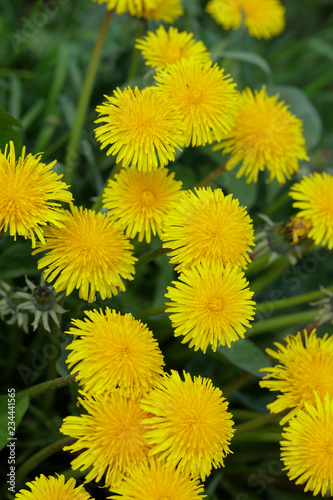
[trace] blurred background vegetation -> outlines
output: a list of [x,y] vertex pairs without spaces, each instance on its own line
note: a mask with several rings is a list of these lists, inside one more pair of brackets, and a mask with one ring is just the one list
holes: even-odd
[[[2,4],[0,59],[0,106],[23,126],[14,128],[11,137],[19,148],[20,140],[32,154],[44,152],[43,159],[47,163],[57,159],[57,170],[61,173],[81,87],[92,50],[105,14],[105,5],[98,6],[89,0],[7,0]],[[201,0],[183,0],[185,14],[174,23],[177,28],[194,33],[195,38],[204,42],[215,61],[233,77],[239,90],[246,87],[259,88],[265,83],[270,93],[278,92],[299,118],[303,119],[310,162],[301,166],[301,172],[292,181],[313,170],[333,172],[333,6],[331,0],[308,0],[285,2],[287,22],[285,32],[269,41],[251,39],[245,29],[224,32],[204,10],[206,2]],[[258,387],[258,368],[270,365],[263,349],[312,322],[300,319],[297,325],[280,324],[276,319],[285,314],[268,308],[257,320],[272,319],[272,323],[257,332],[253,342],[245,344],[226,358],[226,352],[201,354],[189,349],[173,337],[170,321],[165,314],[146,319],[164,351],[167,369],[187,370],[195,375],[209,376],[225,392],[237,425],[245,425],[232,442],[233,455],[227,457],[224,469],[214,472],[206,482],[206,492],[210,500],[302,499],[309,496],[287,479],[279,461],[280,428],[277,419],[261,429],[246,432],[246,425],[258,416],[267,414],[266,405],[274,396]],[[122,15],[113,17],[106,41],[80,143],[75,155],[77,166],[71,189],[77,205],[91,207],[99,196],[114,164],[114,158],[104,155],[94,137],[95,107],[118,86],[136,85],[141,88],[153,83],[153,75],[134,46],[134,40],[157,28],[158,24]],[[47,379],[49,375],[48,361],[55,358],[58,376],[68,375],[64,347],[69,341],[62,333],[56,355],[48,354],[49,334],[41,328],[26,334],[16,324],[9,325],[2,321],[0,330],[2,383],[1,393],[6,395],[8,387],[15,387],[17,392]],[[248,275],[258,302],[276,300],[317,290],[319,285],[330,286],[331,253],[323,249],[320,254],[310,254],[292,267],[283,256],[266,269],[264,279],[258,269],[249,267]],[[18,416],[25,414],[17,434],[17,467],[21,466],[30,456],[63,437],[58,430],[64,416],[81,412],[76,405],[77,386],[73,385],[30,401],[28,410],[23,402]],[[71,318],[82,317],[84,310],[106,306],[139,315],[142,310],[163,304],[166,288],[176,275],[165,254],[153,262],[139,268],[134,282],[129,284],[126,292],[109,300],[86,304],[73,292],[63,306],[69,311],[63,316],[62,331],[68,330]],[[275,181],[267,186],[263,177],[257,184],[247,185],[231,172],[223,174],[212,186],[219,187],[239,198],[242,205],[246,205],[258,228],[261,223],[257,213],[266,213],[275,221],[285,220],[293,212],[286,194],[291,183],[281,187]],[[19,239],[15,242],[8,236],[3,238],[0,248],[0,278],[13,287],[25,286],[24,274],[38,285],[40,277],[29,243]],[[186,188],[191,188],[222,162],[220,155],[207,147],[185,150],[170,167]],[[47,458],[47,453],[36,470],[26,470],[25,482],[40,474],[65,473],[67,477],[81,475],[70,471],[70,455],[62,452]],[[150,246],[134,241],[137,256],[161,244],[156,237]],[[107,491],[90,484],[88,490],[95,499],[107,498]],[[303,304],[294,308],[293,312],[302,314],[311,307]],[[9,139],[4,133],[0,138],[1,150]],[[331,326],[324,325],[319,331],[333,333]]]

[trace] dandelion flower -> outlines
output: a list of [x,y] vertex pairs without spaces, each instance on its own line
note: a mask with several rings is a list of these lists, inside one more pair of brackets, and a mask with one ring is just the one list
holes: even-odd
[[159,69],[163,69],[169,64],[174,64],[183,58],[188,59],[191,57],[195,60],[202,63],[206,63],[210,61],[210,55],[202,41],[196,41],[193,37],[193,33],[182,32],[178,32],[178,28],[170,27],[168,33],[162,25],[155,32],[148,32],[146,37],[142,39],[137,39],[135,47],[141,51],[147,65]]
[[112,221],[106,214],[96,213],[91,210],[71,206],[71,213],[67,211],[68,219],[62,228],[49,227],[45,232],[45,244],[39,246],[33,253],[45,251],[48,253],[38,261],[38,269],[47,268],[44,272],[44,279],[49,282],[57,278],[53,286],[56,292],[65,291],[68,296],[75,288],[79,289],[79,297],[90,302],[95,300],[96,291],[100,293],[102,299],[109,298],[113,295],[117,295],[119,289],[124,291],[125,287],[122,278],[133,280],[135,258],[131,252],[133,247],[123,234],[116,222]]
[[101,149],[108,147],[107,155],[117,155],[116,162],[125,167],[132,165],[143,171],[150,171],[156,169],[159,165],[164,166],[170,161],[174,161],[176,149],[180,149],[184,142],[183,133],[183,126],[180,114],[172,108],[165,97],[149,86],[141,91],[137,87],[133,90],[129,87],[122,91],[118,88],[111,97],[105,96],[109,101],[95,108],[100,115],[95,123],[106,122],[96,129],[96,139],[101,142]]
[[182,185],[181,181],[174,181],[174,173],[169,174],[168,170],[164,168],[149,172],[143,172],[133,168],[121,170],[120,174],[116,175],[114,180],[109,180],[108,185],[104,190],[103,199],[104,206],[108,209],[111,216],[117,220],[126,231],[126,236],[132,238],[138,234],[139,241],[142,241],[144,237],[149,244],[151,240],[151,233],[157,234],[161,237],[164,220],[167,214],[175,201],[179,200],[179,193]]
[[172,249],[170,263],[180,264],[176,267],[177,271],[198,263],[202,261],[229,263],[233,266],[245,266],[250,259],[247,254],[254,245],[254,241],[252,221],[244,208],[239,206],[239,201],[230,195],[225,196],[221,189],[199,188],[195,192],[189,191],[183,192],[179,200],[170,211],[165,220],[162,237],[164,247]]
[[135,466],[146,460],[149,447],[144,436],[145,429],[142,420],[148,416],[140,407],[140,402],[138,398],[127,399],[117,391],[111,394],[97,395],[93,398],[87,395],[85,399],[79,398],[80,403],[89,413],[78,416],[69,416],[64,419],[60,432],[78,440],[71,445],[64,447],[64,450],[80,454],[71,462],[72,470],[88,470],[85,480],[87,482],[94,480],[98,483],[105,474],[105,486],[111,488],[118,486],[124,476]]
[[185,128],[185,146],[202,146],[215,140],[219,141],[232,127],[237,108],[237,101],[238,95],[235,89],[235,85],[229,75],[224,75],[224,71],[210,62],[203,64],[199,61],[191,59],[183,59],[172,65],[168,66],[167,70],[159,71],[155,77],[157,84],[157,88],[180,114]]
[[25,147],[22,148],[21,156],[16,159],[14,143],[10,141],[9,150],[7,145],[4,153],[0,152],[0,232],[9,230],[11,236],[21,235],[32,240],[32,247],[36,247],[36,237],[44,243],[43,229],[48,223],[61,228],[66,217],[60,202],[70,203],[73,199],[66,184],[60,180],[62,176],[51,170],[56,161],[47,165],[41,162],[41,154],[34,156],[29,154],[25,157]]
[[300,210],[297,215],[309,219],[312,226],[307,236],[315,241],[316,245],[327,245],[330,250],[333,248],[333,176],[325,172],[312,174],[308,177],[304,177],[300,182],[293,185],[289,194],[295,202],[292,205]]
[[139,500],[146,499],[153,500],[170,499],[193,500],[199,500],[206,497],[201,495],[203,492],[203,487],[198,484],[198,480],[191,479],[178,469],[174,469],[166,466],[165,461],[157,461],[154,457],[147,462],[143,463],[139,466],[132,468],[130,476],[125,478],[115,491],[119,496],[108,497],[115,500]]
[[162,21],[170,23],[173,23],[175,19],[183,14],[183,9],[181,5],[181,0],[93,0],[99,4],[106,3],[108,11],[115,9],[117,14],[122,14],[127,12],[131,15],[141,18],[142,17],[149,20],[153,19],[158,21]]
[[189,347],[194,347],[195,350],[202,349],[205,353],[209,344],[215,352],[218,345],[226,345],[230,347],[231,342],[236,341],[239,337],[243,338],[247,327],[251,327],[249,320],[253,319],[255,303],[251,299],[254,293],[249,290],[247,281],[243,273],[237,267],[233,268],[227,263],[226,267],[219,263],[211,265],[204,263],[193,268],[185,270],[180,275],[177,281],[172,281],[173,287],[169,287],[166,296],[173,302],[167,302],[166,312],[169,312],[175,336],[184,335],[183,343],[190,342]]
[[285,26],[285,10],[280,1],[276,0],[210,0],[207,5],[206,10],[215,20],[219,24],[225,29],[239,29],[244,15],[244,23],[252,37],[268,39],[281,33]]
[[266,166],[270,174],[269,182],[276,178],[281,185],[299,170],[299,160],[308,160],[305,148],[305,142],[302,132],[302,121],[293,116],[283,101],[278,102],[279,94],[269,97],[266,93],[265,86],[259,91],[252,92],[249,88],[244,90],[239,99],[239,112],[235,120],[233,129],[224,137],[222,142],[214,146],[213,150],[223,149],[223,152],[232,154],[225,167],[229,171],[241,163],[240,169],[237,174],[237,178],[245,174],[248,183],[257,181],[259,171],[263,171]]
[[217,468],[224,465],[223,459],[230,452],[229,445],[234,432],[233,427],[232,415],[227,411],[228,403],[222,396],[222,391],[214,386],[211,380],[200,376],[191,378],[190,374],[184,372],[184,382],[176,371],[172,370],[171,375],[167,374],[160,380],[149,394],[143,397],[141,405],[151,416],[143,421],[147,428],[146,435],[148,443],[152,446],[148,456],[158,455],[157,460],[165,459],[167,465],[195,478],[199,477],[203,480],[210,474],[212,467]]
[[15,495],[15,500],[60,500],[93,500],[91,496],[86,491],[82,485],[75,487],[76,483],[75,479],[71,478],[65,483],[65,475],[59,475],[58,478],[50,476],[48,478],[43,475],[36,477],[34,481],[26,483],[26,486],[30,488],[30,491],[22,489]]
[[302,484],[306,483],[304,491],[312,491],[314,496],[320,493],[324,497],[328,491],[330,498],[333,494],[333,430],[332,426],[333,416],[333,399],[327,394],[322,401],[317,395],[315,404],[305,403],[305,410],[299,410],[296,417],[290,420],[282,435],[284,439],[281,443],[281,457],[290,480],[296,480],[296,484]]
[[104,314],[101,310],[84,311],[87,317],[82,321],[77,319],[72,320],[73,325],[67,333],[74,336],[74,340],[66,347],[71,351],[67,359],[67,363],[72,372],[76,374],[76,379],[83,386],[85,391],[94,394],[105,391],[110,392],[116,389],[127,395],[139,393],[149,390],[156,380],[163,372],[163,356],[151,331],[141,321],[135,320],[131,314],[123,315],[107,308]]
[[272,413],[278,413],[289,409],[289,413],[281,420],[281,426],[296,413],[298,409],[303,409],[306,402],[314,405],[315,401],[314,390],[322,400],[326,393],[333,397],[333,337],[325,334],[323,338],[318,338],[314,329],[309,336],[305,329],[303,332],[304,342],[299,331],[296,336],[290,336],[286,338],[286,345],[274,343],[278,350],[266,349],[267,354],[278,360],[278,364],[273,367],[264,368],[260,370],[268,373],[260,383],[260,386],[273,391],[281,391],[275,401],[266,406]]

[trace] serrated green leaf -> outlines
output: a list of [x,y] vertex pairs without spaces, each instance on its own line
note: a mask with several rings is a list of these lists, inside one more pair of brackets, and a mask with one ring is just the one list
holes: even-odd
[[259,369],[271,366],[270,360],[262,350],[258,346],[248,339],[239,339],[231,344],[230,349],[226,346],[220,346],[217,348],[217,352],[227,359],[233,364],[259,378],[263,376],[260,374]]
[[[0,397],[0,450],[6,446],[9,441],[10,436],[8,434],[8,398],[7,394]],[[29,397],[27,394],[23,394],[17,393],[15,399],[15,429],[17,429],[25,413],[29,406]]]
[[212,60],[214,61],[221,58],[225,58],[242,61],[256,66],[263,70],[270,79],[272,75],[271,69],[269,65],[265,59],[260,55],[254,52],[246,51],[234,51],[222,50],[217,53],[213,52],[212,56]]

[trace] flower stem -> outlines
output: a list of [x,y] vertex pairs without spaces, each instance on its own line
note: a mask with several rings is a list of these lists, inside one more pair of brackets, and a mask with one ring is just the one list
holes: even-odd
[[271,267],[267,271],[267,272],[260,276],[250,284],[250,287],[253,292],[258,293],[264,289],[278,278],[285,270],[289,268],[290,264],[286,258],[282,260],[277,262]]
[[197,183],[195,187],[203,187],[207,186],[216,181],[225,170],[226,163],[222,163],[224,164],[219,165],[216,169],[212,170],[207,176]]
[[267,424],[271,422],[280,418],[281,414],[272,413],[268,413],[255,419],[253,419],[249,421],[242,424],[239,424],[236,428],[236,434],[234,435],[239,435],[245,433],[249,431],[253,431],[254,429],[261,428]]
[[56,378],[56,379],[45,382],[40,383],[30,387],[20,392],[20,394],[27,394],[31,398],[37,397],[44,392],[51,389],[51,390],[60,388],[69,385],[75,381],[75,375],[68,375],[68,376]]
[[73,127],[71,132],[65,160],[65,166],[64,181],[69,184],[71,184],[73,176],[75,165],[77,158],[77,151],[81,133],[84,123],[97,71],[107,31],[112,16],[113,10],[107,12],[103,22],[90,59],[89,64],[83,85],[81,91]]
[[139,257],[137,263],[136,261],[135,267],[137,268],[141,266],[170,251],[172,249],[160,247],[158,248],[145,253]]
[[[327,294],[323,291],[317,290],[319,291],[309,292],[309,293],[283,299],[276,301],[269,301],[263,302],[257,305],[257,312],[264,312],[271,311],[271,312],[282,309],[295,306],[313,301],[323,297]],[[333,292],[333,286],[326,289]]]
[[318,310],[310,310],[308,311],[303,311],[286,315],[274,317],[266,320],[260,321],[254,324],[251,329],[248,330],[248,336],[252,336],[257,335],[273,330],[280,329],[288,327],[295,325],[296,326],[309,321],[313,321],[318,314]]
[[161,314],[163,314],[164,313],[167,306],[163,304],[164,305],[157,306],[152,308],[146,309],[137,314],[134,315],[136,319],[144,320],[147,318]]

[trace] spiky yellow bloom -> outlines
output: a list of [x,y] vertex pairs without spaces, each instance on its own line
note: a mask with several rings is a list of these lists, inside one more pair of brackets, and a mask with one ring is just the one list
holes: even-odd
[[225,268],[221,263],[208,264],[204,263],[183,271],[177,281],[172,281],[173,287],[169,287],[166,297],[172,301],[165,304],[169,307],[165,310],[170,316],[175,336],[184,336],[182,343],[190,342],[189,347],[194,347],[195,350],[202,349],[205,353],[209,344],[215,352],[218,345],[226,345],[230,348],[231,342],[236,341],[239,337],[243,338],[246,328],[252,327],[249,321],[253,319],[255,303],[251,299],[254,293],[249,290],[247,281],[243,273],[236,267],[231,268],[228,263]]
[[64,451],[70,451],[75,454],[79,453],[70,464],[73,470],[84,470],[89,469],[85,478],[86,483],[94,479],[97,483],[104,476],[105,486],[111,489],[118,486],[124,476],[131,471],[133,467],[146,460],[149,447],[144,436],[145,428],[142,422],[148,415],[140,406],[140,399],[133,397],[129,399],[122,396],[118,390],[110,394],[101,394],[91,397],[79,398],[79,402],[88,413],[77,416],[68,416],[64,420],[59,431],[78,440],[71,445],[64,447]]
[[42,474],[33,481],[26,483],[26,486],[30,488],[30,491],[22,488],[16,495],[14,500],[88,500],[92,500],[92,498],[86,491],[82,485],[75,487],[76,483],[75,479],[71,478],[65,483],[65,475],[59,475],[57,478],[52,476],[46,477]]
[[62,175],[58,175],[52,168],[56,161],[47,165],[41,162],[41,153],[34,156],[30,154],[25,156],[26,147],[22,148],[21,155],[16,159],[14,143],[10,141],[9,150],[7,145],[4,152],[0,152],[0,232],[9,230],[11,236],[21,235],[32,240],[32,247],[36,247],[36,237],[44,243],[43,229],[48,223],[61,228],[66,216],[60,202],[71,203],[72,197],[67,185],[61,181]]
[[298,409],[304,408],[305,402],[315,404],[315,391],[322,400],[326,393],[333,397],[333,337],[325,334],[323,338],[318,338],[314,329],[309,336],[305,329],[303,333],[304,341],[300,332],[296,335],[287,337],[285,345],[274,343],[278,350],[266,349],[267,354],[278,360],[278,364],[273,367],[268,367],[261,370],[268,373],[260,383],[261,387],[280,392],[275,401],[266,406],[273,414],[289,409],[289,413],[280,421],[281,425],[296,414]]
[[174,161],[176,149],[180,149],[184,142],[183,131],[183,126],[179,112],[172,108],[163,95],[155,91],[151,86],[140,91],[137,87],[133,90],[129,87],[122,91],[118,88],[111,97],[105,96],[109,101],[95,108],[100,116],[95,123],[106,122],[95,130],[97,140],[101,141],[101,149],[109,147],[106,154],[117,155],[116,162],[122,163],[123,167],[134,166],[139,170],[148,171],[156,169],[159,165],[164,166],[170,161]]
[[151,234],[155,235],[157,234],[161,237],[164,220],[172,206],[179,198],[182,181],[174,181],[174,173],[169,174],[168,170],[163,167],[157,170],[149,172],[143,172],[133,168],[127,169],[122,169],[120,173],[115,176],[115,180],[109,180],[108,185],[105,189],[103,195],[103,201],[105,208],[109,209],[109,213],[126,231],[126,236],[133,238],[138,234],[139,241],[143,241],[144,236],[148,244],[151,240]]
[[108,11],[115,9],[117,14],[122,14],[126,12],[131,13],[129,14],[140,18],[142,17],[151,20],[151,19],[163,21],[169,23],[173,23],[175,19],[183,14],[183,9],[181,4],[181,0],[93,0],[99,4],[106,3]]
[[48,253],[38,261],[38,269],[45,268],[44,275],[45,280],[49,282],[57,278],[53,286],[57,293],[66,290],[66,295],[70,294],[75,288],[79,289],[79,297],[90,302],[95,301],[96,291],[104,299],[118,294],[118,289],[124,292],[125,288],[122,278],[132,280],[134,272],[134,264],[136,260],[131,251],[133,247],[124,235],[116,222],[105,214],[97,213],[91,210],[71,206],[71,213],[66,211],[67,218],[63,228],[50,227],[45,230],[45,245],[39,244],[33,254],[45,251]]
[[235,89],[235,85],[229,75],[224,75],[224,70],[219,68],[216,63],[213,67],[211,62],[203,64],[199,61],[191,58],[181,60],[164,70],[159,71],[155,77],[157,84],[157,89],[179,112],[185,127],[185,146],[197,146],[211,143],[215,140],[219,141],[232,127],[237,108],[238,95]]
[[120,496],[111,496],[110,499],[137,500],[149,499],[150,500],[172,499],[183,500],[200,500],[206,497],[206,495],[201,495],[203,488],[198,482],[198,480],[192,480],[180,470],[166,466],[165,460],[159,461],[152,457],[148,462],[143,463],[139,466],[132,468],[130,476],[125,478],[115,491]]
[[305,142],[302,132],[302,121],[293,115],[283,101],[278,102],[279,94],[269,97],[264,86],[260,91],[255,90],[254,94],[248,87],[244,90],[239,99],[239,111],[232,129],[223,139],[221,143],[213,147],[214,151],[223,149],[223,153],[232,153],[231,158],[227,161],[226,169],[230,170],[242,163],[236,177],[246,175],[248,183],[257,181],[259,171],[263,171],[266,166],[270,174],[269,182],[276,178],[281,185],[299,170],[299,160],[308,160],[305,147]]
[[285,10],[280,1],[276,0],[210,0],[207,5],[206,10],[215,20],[219,24],[225,29],[238,29],[241,24],[243,16],[245,25],[248,29],[251,36],[258,38],[268,39],[281,33],[285,26]]
[[245,266],[250,259],[247,254],[254,244],[252,221],[244,208],[239,205],[239,201],[230,195],[225,196],[221,189],[201,188],[195,189],[195,193],[191,191],[183,192],[179,200],[170,211],[165,220],[162,237],[164,247],[172,249],[170,262],[179,264],[175,270],[180,270],[205,260],[209,262],[222,262],[225,266],[228,262],[233,266]]
[[284,439],[281,443],[281,458],[285,466],[283,470],[286,470],[288,477],[292,480],[296,480],[296,484],[302,484],[306,483],[304,491],[311,491],[314,496],[320,493],[323,497],[328,491],[331,498],[333,494],[333,430],[332,426],[333,416],[333,398],[327,394],[322,401],[317,395],[314,404],[305,403],[305,410],[299,410],[296,417],[290,420],[282,435]]
[[327,245],[330,250],[333,248],[333,176],[325,172],[319,173],[316,172],[308,177],[304,177],[300,182],[293,185],[289,194],[295,202],[293,204],[294,207],[299,209],[298,216],[308,218],[313,226],[308,233],[308,237],[313,239],[317,245]]
[[217,468],[224,466],[223,458],[230,452],[229,445],[234,433],[232,415],[227,411],[228,403],[222,395],[222,391],[214,386],[211,380],[200,376],[191,378],[190,374],[184,372],[184,382],[177,371],[172,370],[170,375],[166,374],[156,385],[150,393],[143,397],[141,407],[151,415],[143,421],[147,428],[146,435],[148,443],[152,446],[148,456],[158,455],[157,460],[165,459],[167,465],[195,478],[199,477],[203,480],[210,474],[212,467]]
[[301,240],[307,237],[312,227],[311,221],[308,219],[303,217],[291,216],[287,221],[281,233],[286,233],[289,239],[291,245],[295,245]]
[[72,373],[76,373],[76,379],[83,386],[85,391],[92,394],[106,391],[111,392],[116,389],[126,395],[139,394],[148,390],[163,372],[163,356],[151,331],[141,321],[135,320],[131,314],[123,315],[106,307],[105,314],[100,310],[84,311],[87,317],[83,320],[72,319],[73,326],[67,333],[75,336],[73,341],[65,348],[71,350],[67,358],[67,363]]
[[192,58],[202,63],[207,63],[210,59],[210,55],[202,41],[196,41],[193,37],[193,33],[179,32],[177,28],[171,26],[167,32],[162,24],[155,32],[148,32],[145,38],[141,39],[137,39],[135,47],[140,50],[145,60],[146,65],[159,69],[163,69],[169,64],[174,64],[183,58],[187,59]]

